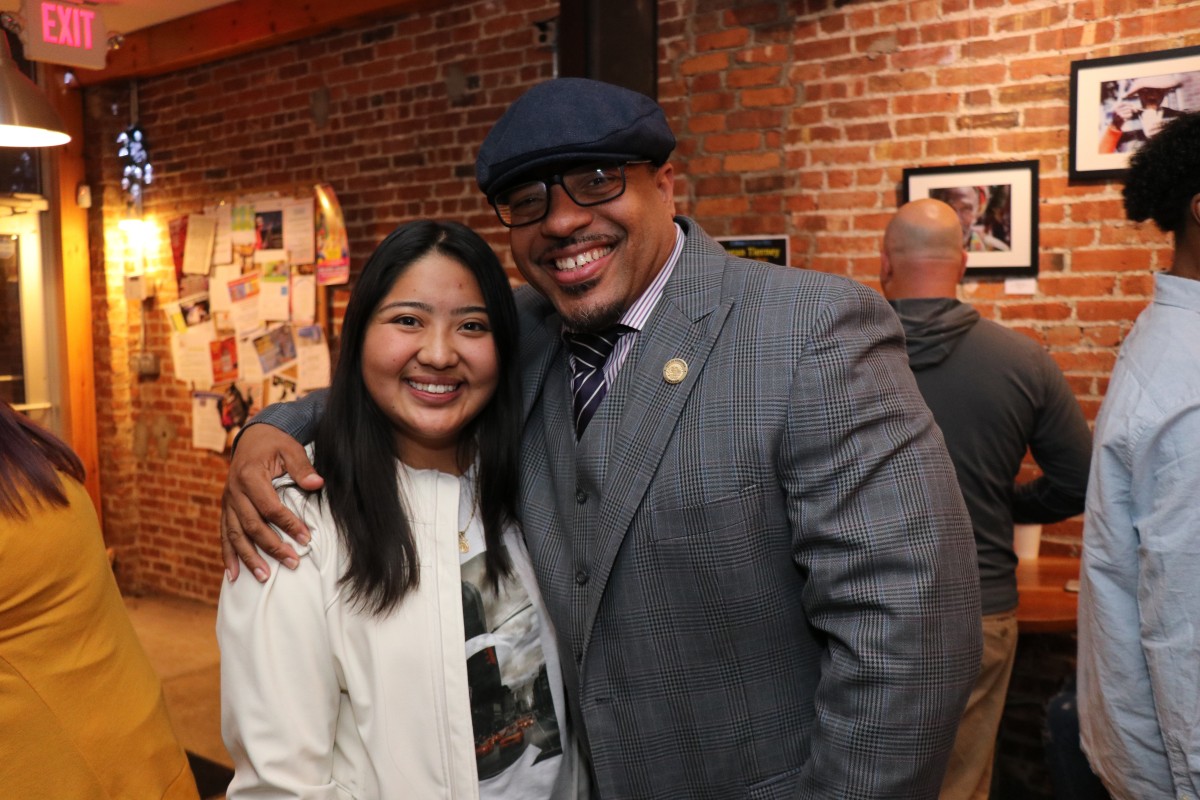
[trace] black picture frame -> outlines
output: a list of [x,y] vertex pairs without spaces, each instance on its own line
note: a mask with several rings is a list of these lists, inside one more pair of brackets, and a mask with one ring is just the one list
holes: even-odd
[[[975,279],[991,277],[1036,277],[1038,270],[1039,238],[1038,233],[1039,181],[1039,161],[1023,161],[930,167],[906,168],[903,173],[902,198],[904,202],[931,197],[947,202],[959,212],[964,226],[964,246],[968,251],[966,277]],[[970,210],[973,201],[976,212]]]
[[[1175,114],[1200,109],[1200,45],[1152,52],[1075,61],[1071,65],[1070,94],[1069,179],[1073,181],[1107,180],[1121,177],[1127,168],[1130,155],[1168,119]],[[1158,106],[1145,102],[1157,97]]]

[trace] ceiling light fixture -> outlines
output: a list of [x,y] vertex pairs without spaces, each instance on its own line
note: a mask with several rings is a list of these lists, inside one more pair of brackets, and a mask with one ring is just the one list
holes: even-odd
[[65,124],[46,96],[35,83],[20,71],[12,56],[7,35],[0,29],[0,90],[0,146],[27,148],[63,145],[71,140]]

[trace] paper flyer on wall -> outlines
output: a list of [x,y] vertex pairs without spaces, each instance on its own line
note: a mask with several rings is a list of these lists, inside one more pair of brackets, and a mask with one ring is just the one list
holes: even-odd
[[287,321],[290,317],[290,308],[289,295],[291,270],[286,251],[279,249],[260,250],[255,253],[255,264],[261,275],[259,301],[259,317],[265,321]]
[[297,383],[294,376],[294,370],[288,369],[273,374],[264,383],[264,407],[275,403],[288,402],[297,399]]
[[162,307],[172,326],[173,331],[177,333],[185,333],[190,329],[208,322],[211,318],[209,298],[208,293],[201,293],[182,298],[176,302],[165,303]]
[[219,453],[225,450],[228,435],[221,423],[220,403],[222,394],[209,392],[192,392],[192,448],[209,450]]
[[205,215],[213,218],[216,222],[212,260],[214,264],[226,264],[232,262],[233,258],[232,245],[232,206],[228,203],[222,202],[214,208],[206,209]]
[[209,321],[203,324],[195,326],[182,333],[172,333],[171,344],[173,368],[176,379],[207,390],[213,386],[213,366],[210,343],[215,337],[214,325]]
[[260,201],[254,204],[254,222],[255,244],[256,250],[284,250],[284,219],[282,207],[282,202],[278,198],[265,201]]
[[212,265],[217,222],[215,218],[193,214],[188,217],[184,250],[182,270],[185,274],[194,274],[207,275]]
[[244,274],[253,271],[253,255],[256,249],[255,218],[255,210],[253,204],[239,203],[231,207],[230,236],[231,246],[235,259]]
[[291,318],[293,322],[304,324],[314,322],[316,313],[316,279],[313,264],[305,264],[293,268],[291,282]]
[[212,366],[212,376],[213,384],[217,385],[235,381],[239,378],[238,351],[236,337],[221,337],[213,340],[209,343]]
[[229,290],[229,282],[236,279],[241,275],[240,267],[235,264],[214,265],[209,285],[210,301],[210,311],[215,314],[219,312],[228,312],[233,308]]
[[327,183],[315,186],[316,208],[316,253],[317,281],[318,285],[344,284],[348,282],[350,261],[348,239],[342,210],[333,187]]
[[208,292],[208,275],[186,274],[180,278],[178,285],[178,295],[182,297],[202,293]]
[[234,330],[240,335],[246,335],[262,326],[262,322],[259,312],[259,273],[251,272],[228,282],[228,286],[231,302],[231,316]]
[[226,445],[231,444],[233,439],[247,421],[261,410],[260,400],[261,382],[238,381],[225,387],[218,402],[220,427],[226,432]]
[[301,392],[330,386],[331,364],[329,350],[322,328],[316,324],[295,328],[295,334],[297,358],[297,387]]
[[230,228],[231,244],[235,246],[242,244],[253,244],[255,240],[255,209],[252,204],[244,203],[237,203],[231,207],[230,216]]
[[253,339],[260,331],[250,336],[237,338],[237,354],[240,376],[240,380],[247,383],[254,384],[262,381],[264,376]]
[[253,337],[254,347],[263,373],[268,374],[287,366],[293,365],[297,357],[295,343],[293,339],[291,325],[287,324],[268,329],[265,333]]
[[282,208],[283,222],[283,238],[282,247],[287,251],[291,264],[312,264],[316,258],[314,242],[314,205],[311,197],[284,201]]

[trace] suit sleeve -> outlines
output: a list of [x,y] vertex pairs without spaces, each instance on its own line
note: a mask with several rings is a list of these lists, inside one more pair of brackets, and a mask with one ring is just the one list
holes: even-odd
[[1050,357],[1043,353],[1042,382],[1045,392],[1029,444],[1033,456],[1043,474],[1038,478],[1018,486],[1014,494],[1013,518],[1016,523],[1052,523],[1083,512],[1091,457],[1091,433],[1076,399],[1060,370]]
[[218,609],[217,632],[221,655],[222,736],[234,763],[235,775],[227,793],[231,800],[241,797],[317,800],[334,800],[340,796],[331,775],[335,732],[341,690],[327,629],[322,571],[334,565],[320,565],[322,540],[314,513],[304,513],[317,505],[305,502],[297,490],[283,490],[280,497],[289,508],[298,513],[314,533],[313,544],[301,549],[301,562],[297,570],[273,570],[267,582],[241,581],[223,584]]
[[800,795],[807,798],[936,798],[963,708],[977,674],[981,658],[980,599],[972,530],[946,449],[909,369],[898,320],[877,294],[854,283],[839,292],[800,333],[804,339],[793,381],[787,433],[780,457],[796,562],[806,580],[803,599],[809,623],[823,634],[829,646],[816,698],[816,722]]
[[[310,393],[304,397],[292,402],[276,403],[266,407],[249,422],[247,426],[261,423],[268,424],[281,430],[304,445],[312,443],[328,396],[328,389],[322,389]],[[240,431],[234,442],[234,450],[241,433]]]

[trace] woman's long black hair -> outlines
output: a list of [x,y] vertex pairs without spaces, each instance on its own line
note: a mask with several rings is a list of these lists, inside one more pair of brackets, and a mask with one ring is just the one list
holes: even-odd
[[485,303],[498,358],[499,381],[493,398],[460,434],[458,458],[462,469],[478,458],[477,495],[486,543],[486,573],[493,587],[512,565],[500,542],[504,526],[515,519],[521,416],[521,395],[517,368],[518,322],[511,287],[499,260],[485,241],[467,227],[451,222],[420,220],[400,226],[381,243],[365,265],[348,302],[343,324],[340,354],[326,406],[315,439],[315,467],[325,480],[325,494],[349,555],[349,565],[340,582],[349,585],[351,600],[361,608],[377,615],[393,609],[419,583],[418,554],[404,504],[397,491],[396,460],[405,456],[397,450],[393,426],[371,397],[362,378],[362,354],[366,331],[374,312],[399,277],[415,262],[433,252],[460,262],[478,281]]

